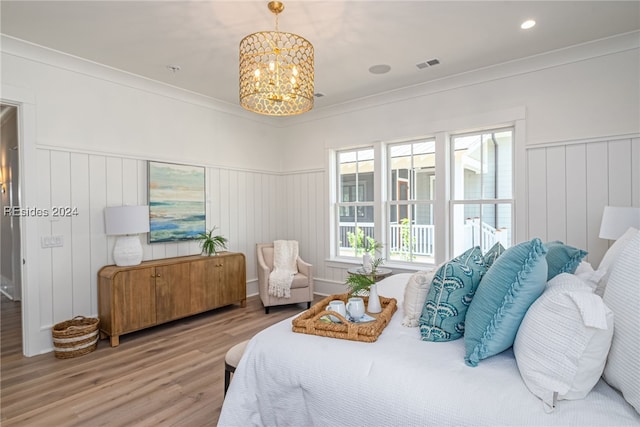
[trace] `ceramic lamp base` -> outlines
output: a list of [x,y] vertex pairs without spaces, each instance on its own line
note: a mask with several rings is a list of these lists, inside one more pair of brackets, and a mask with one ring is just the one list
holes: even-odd
[[127,235],[123,236],[119,236],[116,241],[113,253],[114,260],[117,266],[129,266],[138,265],[142,262],[143,254],[142,246],[138,235]]

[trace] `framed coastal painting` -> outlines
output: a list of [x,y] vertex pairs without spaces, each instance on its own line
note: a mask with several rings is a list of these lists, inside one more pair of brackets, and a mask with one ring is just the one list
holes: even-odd
[[156,243],[196,239],[199,234],[205,232],[206,222],[205,193],[205,168],[201,167],[168,163],[148,161],[148,191],[150,219],[149,243]]

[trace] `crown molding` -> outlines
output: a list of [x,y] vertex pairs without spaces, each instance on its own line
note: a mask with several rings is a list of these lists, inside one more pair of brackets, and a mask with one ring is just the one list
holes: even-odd
[[327,118],[401,102],[442,92],[540,71],[605,56],[633,50],[640,50],[640,30],[622,34],[584,43],[478,69],[386,92],[336,105],[315,109],[304,115],[284,118],[286,127]]
[[228,114],[275,128],[285,128],[330,117],[396,103],[441,92],[530,73],[617,53],[640,49],[640,31],[633,31],[532,56],[458,74],[358,99],[340,104],[314,109],[302,115],[287,117],[275,117],[263,116],[246,111],[238,105],[228,103],[200,94],[173,86],[52,49],[9,36],[0,33],[0,50],[4,53],[96,78],[211,109],[224,114]]

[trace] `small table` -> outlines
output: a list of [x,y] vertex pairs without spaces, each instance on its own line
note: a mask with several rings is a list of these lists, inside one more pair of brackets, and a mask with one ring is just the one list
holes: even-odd
[[[377,268],[375,275],[375,282],[379,281],[389,276],[393,273],[391,269],[385,268]],[[371,273],[366,273],[362,267],[354,267],[347,270],[350,275],[371,276]]]

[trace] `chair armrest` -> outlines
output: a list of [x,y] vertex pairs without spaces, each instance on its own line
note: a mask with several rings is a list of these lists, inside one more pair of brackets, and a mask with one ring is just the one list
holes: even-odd
[[297,267],[299,272],[310,278],[312,277],[312,265],[304,261],[299,257],[297,259]]
[[259,286],[263,292],[267,293],[268,289],[268,283],[270,272],[270,268],[266,265],[261,257],[258,258],[258,263],[257,267],[258,271],[258,278]]

